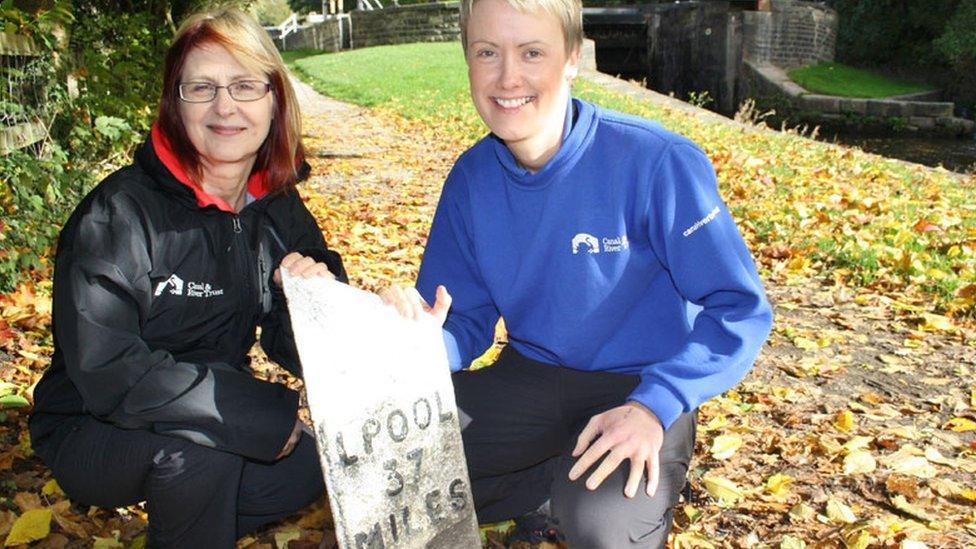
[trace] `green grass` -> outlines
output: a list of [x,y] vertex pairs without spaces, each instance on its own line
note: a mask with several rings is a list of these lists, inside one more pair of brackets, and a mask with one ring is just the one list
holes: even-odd
[[894,79],[865,70],[855,68],[839,63],[825,63],[788,70],[789,77],[802,87],[813,93],[858,98],[877,98],[921,92],[931,89],[925,85]]
[[404,106],[402,114],[412,118],[436,114],[440,106],[457,102],[462,94],[466,96],[467,84],[466,66],[459,42],[409,44],[393,46],[382,46],[300,58],[289,63],[295,72],[312,86],[337,99],[369,107],[387,105],[399,100]]
[[[810,140],[796,134],[751,130],[743,126],[701,118],[647,100],[621,95],[581,78],[574,85],[573,95],[601,105],[647,118],[698,143],[713,160],[721,189],[749,245],[759,259],[761,271],[768,276],[789,277],[790,268],[804,274],[812,270],[825,277],[857,287],[882,287],[889,291],[912,288],[934,299],[935,309],[976,317],[976,300],[955,298],[956,289],[976,282],[976,247],[968,244],[976,232],[976,207],[970,207],[974,186],[931,169],[888,160]],[[290,66],[319,92],[338,99],[383,110],[413,120],[457,145],[458,154],[488,132],[474,110],[468,92],[466,69],[458,42],[377,47],[335,54],[296,57]],[[765,248],[788,250],[787,260],[764,260],[760,252]],[[912,228],[922,217],[940,226],[939,231],[921,233]]]

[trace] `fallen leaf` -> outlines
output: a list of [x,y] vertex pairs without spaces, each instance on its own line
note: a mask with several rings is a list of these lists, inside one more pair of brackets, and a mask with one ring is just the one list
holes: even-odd
[[951,430],[955,432],[964,432],[976,430],[976,421],[966,418],[960,417],[956,417],[949,420],[943,424],[942,428]]
[[838,412],[835,416],[833,422],[834,427],[838,430],[845,433],[850,432],[855,423],[853,413],[849,410],[845,409]]
[[723,477],[711,476],[705,476],[701,478],[707,490],[717,501],[720,506],[730,506],[735,504],[744,495],[741,489],[733,482]]
[[783,474],[777,473],[768,478],[765,484],[765,490],[772,495],[779,497],[787,495],[794,480],[791,476]]
[[861,450],[857,450],[845,456],[843,464],[844,473],[849,475],[856,474],[864,474],[872,472],[876,469],[877,465],[874,457],[869,451]]
[[732,457],[743,444],[743,440],[739,435],[733,434],[719,435],[714,439],[710,451],[712,457],[718,460],[723,460]]
[[856,522],[857,518],[849,506],[838,500],[832,498],[828,500],[826,508],[826,514],[829,520],[836,524],[850,524]]
[[780,549],[806,549],[806,543],[802,539],[789,535],[785,535],[782,539],[779,546]]
[[919,507],[908,502],[905,496],[899,494],[890,498],[892,505],[896,508],[908,514],[913,517],[926,522],[931,521],[932,517]]
[[52,518],[52,514],[51,509],[44,508],[40,509],[31,509],[23,513],[14,523],[4,543],[5,546],[11,546],[25,544],[43,539],[50,534],[50,525]]

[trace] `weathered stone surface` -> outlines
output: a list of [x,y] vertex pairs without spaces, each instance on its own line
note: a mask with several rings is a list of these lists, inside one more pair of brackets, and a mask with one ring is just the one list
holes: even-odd
[[909,103],[911,110],[913,116],[936,117],[945,117],[953,115],[954,104],[951,102],[925,102],[913,101]]
[[936,119],[929,117],[917,116],[913,116],[908,118],[908,124],[917,128],[921,130],[929,130],[935,128],[936,124]]
[[839,102],[838,106],[841,113],[848,113],[859,114],[863,115],[867,113],[867,102],[862,99],[843,98]]
[[839,112],[839,98],[835,96],[830,96],[813,94],[803,96],[801,101],[803,108],[824,113],[835,113]]
[[480,548],[480,539],[470,491],[459,428],[459,421],[440,328],[430,320],[412,321],[401,318],[393,308],[384,306],[376,296],[324,278],[303,279],[284,276],[284,287],[304,373],[305,384],[340,547],[349,548],[392,547],[414,549]]
[[906,111],[904,102],[891,100],[877,99],[871,99],[867,101],[867,110],[865,114],[883,117],[904,116]]

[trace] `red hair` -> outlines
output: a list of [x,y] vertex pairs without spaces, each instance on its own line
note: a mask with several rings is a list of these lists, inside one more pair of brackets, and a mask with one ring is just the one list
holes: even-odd
[[180,113],[179,85],[186,60],[192,50],[208,44],[220,45],[226,49],[246,67],[267,75],[274,98],[273,113],[268,136],[258,150],[252,173],[262,171],[267,173],[265,184],[270,193],[293,186],[297,179],[298,168],[304,161],[305,155],[301,140],[301,122],[295,94],[286,76],[283,61],[267,34],[253,19],[236,10],[224,10],[219,12],[199,14],[191,17],[182,25],[166,55],[158,120],[160,129],[170,142],[170,148],[187,173],[199,184],[202,177],[202,164],[200,155],[189,138]]

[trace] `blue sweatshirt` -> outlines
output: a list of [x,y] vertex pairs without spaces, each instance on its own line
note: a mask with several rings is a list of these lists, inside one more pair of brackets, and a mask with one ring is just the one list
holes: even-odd
[[445,285],[454,300],[444,328],[452,372],[465,367],[491,345],[498,316],[504,317],[510,346],[526,357],[559,367],[640,375],[641,381],[629,398],[649,407],[667,429],[679,415],[737,384],[751,366],[770,329],[773,316],[750,254],[717,190],[716,176],[708,159],[694,143],[651,122],[572,99],[577,115],[568,107],[563,141],[557,153],[536,174],[521,168],[503,142],[490,134],[459,157],[445,183],[423,257],[417,288],[432,303],[437,285]]

